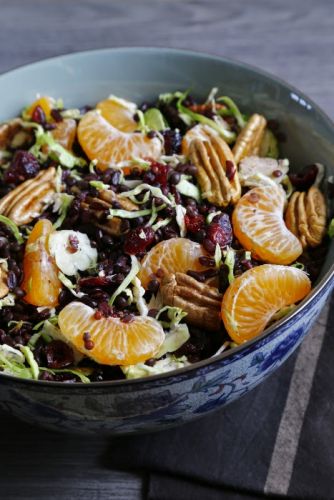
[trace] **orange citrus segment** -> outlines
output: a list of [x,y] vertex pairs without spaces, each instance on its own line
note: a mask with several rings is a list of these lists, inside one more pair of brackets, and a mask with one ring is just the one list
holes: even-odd
[[90,160],[96,159],[100,168],[107,168],[120,162],[131,160],[135,158],[143,158],[158,159],[162,152],[162,147],[161,142],[157,137],[151,138],[142,133],[134,133],[123,132],[111,124],[97,111],[94,110],[87,113],[81,120],[78,127],[78,139],[81,146]]
[[254,188],[247,192],[238,202],[234,210],[232,217],[233,230],[236,237],[244,248],[251,251],[254,257],[269,263],[278,264],[289,264],[296,260],[302,253],[302,248],[301,244],[294,234],[287,229],[283,217],[283,213],[285,200],[285,196],[281,187],[274,184]]
[[47,121],[49,121],[51,117],[51,112],[52,110],[55,106],[55,100],[52,98],[48,96],[44,96],[35,100],[29,107],[26,111],[27,116],[31,118],[34,111],[37,106],[40,106],[44,112]]
[[67,150],[71,150],[76,136],[76,132],[77,126],[75,119],[65,119],[55,124],[55,128],[51,132],[53,138]]
[[107,99],[102,101],[97,104],[96,108],[100,110],[102,115],[109,123],[120,131],[125,132],[134,132],[138,127],[138,123],[134,119],[134,114],[136,110],[136,105],[130,102],[120,99],[111,97]]
[[141,268],[138,275],[143,287],[146,288],[151,279],[151,275],[161,270],[164,275],[177,272],[181,272],[186,273],[188,270],[199,271],[203,270],[203,266],[199,262],[199,257],[207,255],[203,247],[199,244],[185,238],[173,238],[168,240],[162,241],[152,248],[144,258],[141,264]]
[[233,341],[239,344],[251,339],[261,334],[276,312],[303,299],[311,291],[311,283],[305,272],[297,268],[278,265],[265,264],[260,266],[250,269],[234,280],[227,290],[223,298],[221,312],[223,321],[226,329]]
[[26,293],[24,300],[30,304],[37,306],[55,307],[58,303],[58,297],[61,290],[61,283],[58,277],[58,270],[54,260],[48,253],[48,237],[53,230],[52,223],[46,219],[42,219],[36,223],[30,234],[26,245],[23,263],[23,271],[24,277],[21,287]]
[[[71,302],[60,311],[58,319],[58,323],[61,331],[68,341],[82,353],[93,359],[98,363],[109,365],[129,365],[143,362],[156,354],[164,340],[165,334],[159,322],[150,317],[137,316],[129,323],[122,322],[119,318],[110,317],[99,319],[94,318],[95,311],[88,306],[79,302]],[[88,350],[85,346],[84,333],[92,340],[93,347]]]

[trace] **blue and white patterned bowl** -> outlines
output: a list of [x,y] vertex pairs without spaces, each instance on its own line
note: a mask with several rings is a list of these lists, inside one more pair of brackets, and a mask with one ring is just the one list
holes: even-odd
[[[157,430],[185,422],[230,403],[252,389],[283,363],[303,340],[324,305],[333,285],[333,249],[331,247],[318,283],[311,293],[292,314],[267,330],[263,335],[233,350],[174,372],[145,379],[71,385],[38,381],[27,381],[4,375],[0,376],[0,408],[29,422],[61,431],[117,434]],[[302,93],[277,79],[249,66],[217,57],[170,49],[127,48],[94,51],[58,57],[24,67],[0,76],[0,93],[1,97],[0,121],[15,115],[39,93],[63,98],[66,105],[74,106],[93,103],[112,93],[136,101],[148,100],[160,93],[191,87],[193,94],[205,96],[213,86],[218,86],[223,93],[232,96],[245,111],[257,111],[271,118],[278,119],[288,139],[282,150],[295,169],[314,162],[322,162],[334,175],[334,125],[322,111]]]

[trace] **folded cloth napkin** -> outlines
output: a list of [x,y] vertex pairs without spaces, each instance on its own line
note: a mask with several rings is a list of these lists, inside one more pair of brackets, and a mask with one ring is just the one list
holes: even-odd
[[[334,499],[334,308],[328,305],[299,350],[273,375],[253,391],[224,409],[181,427],[153,434],[113,438],[103,460],[104,465],[121,468],[132,468],[150,471],[147,498],[151,500],[200,500],[230,499],[235,500],[249,500],[268,496],[313,499]],[[334,297],[330,303],[334,305]]]

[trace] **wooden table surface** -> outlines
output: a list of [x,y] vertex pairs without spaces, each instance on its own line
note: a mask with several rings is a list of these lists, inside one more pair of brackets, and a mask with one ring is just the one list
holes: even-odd
[[[290,82],[315,100],[330,116],[334,117],[334,66],[332,62],[334,45],[333,6],[331,0],[254,0],[250,2],[237,0],[57,0],[0,0],[0,72],[44,58],[69,52],[105,47],[128,46],[160,46],[192,49],[225,56],[256,65]],[[56,500],[61,499],[103,500],[111,498],[133,500],[143,498],[144,480],[140,474],[118,472],[105,468],[102,459],[106,445],[105,440],[101,438],[85,442],[82,438],[68,436],[62,437],[25,426],[6,416],[0,414],[0,497],[8,499]]]

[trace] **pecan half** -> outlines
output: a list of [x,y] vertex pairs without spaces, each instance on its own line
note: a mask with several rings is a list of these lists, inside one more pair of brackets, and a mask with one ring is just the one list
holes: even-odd
[[54,167],[50,167],[49,169],[43,170],[34,178],[26,181],[19,185],[0,200],[0,213],[8,217],[19,226],[29,223],[37,217],[41,215],[47,205],[52,201],[55,190],[55,183],[56,171]]
[[33,128],[28,128],[23,126],[23,122],[20,118],[16,118],[0,125],[0,150],[4,150],[8,148],[20,148],[31,143],[34,136],[33,132]]
[[261,144],[265,129],[267,123],[265,118],[261,115],[257,114],[253,114],[250,118],[245,126],[241,131],[238,136],[235,144],[232,151],[237,165],[244,158],[248,156],[258,156],[259,154]]
[[320,245],[326,233],[327,219],[326,201],[320,190],[316,187],[312,186],[307,193],[303,192],[294,192],[289,201],[285,216],[285,221],[289,230],[298,237],[303,247],[315,247]]
[[111,190],[100,190],[97,197],[87,197],[84,202],[81,203],[81,207],[89,211],[91,215],[93,224],[98,228],[112,236],[120,236],[125,231],[122,231],[122,220],[118,217],[114,217],[111,219],[107,219],[109,209],[113,208],[115,203],[119,204],[120,208],[130,211],[138,210],[138,206],[127,199],[120,198]]
[[111,207],[115,202],[119,204],[122,209],[130,211],[138,210],[138,205],[137,205],[130,200],[126,198],[120,198],[114,191],[110,190],[102,190],[101,192],[100,190],[98,197],[108,203],[109,203]]
[[189,150],[189,156],[191,161],[197,168],[197,176],[202,192],[203,198],[207,198],[210,202],[218,206],[226,206],[230,203],[236,204],[241,194],[241,189],[237,170],[233,154],[227,143],[214,131],[208,127],[203,128],[203,138],[196,138],[192,140]]
[[219,293],[218,289],[202,283],[187,275],[182,273],[177,273],[168,275],[164,278],[160,288],[163,304],[180,308],[187,313],[185,321],[191,325],[211,331],[218,331],[220,328],[221,320],[220,309],[221,311],[222,294]]

